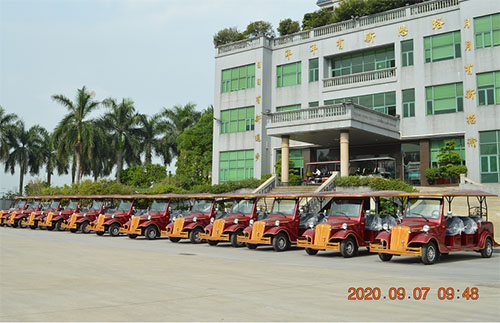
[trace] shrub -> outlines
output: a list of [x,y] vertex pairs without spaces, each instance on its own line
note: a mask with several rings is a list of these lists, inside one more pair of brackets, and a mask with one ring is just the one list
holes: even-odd
[[435,184],[438,179],[442,178],[441,171],[439,168],[435,167],[432,167],[427,169],[425,174],[429,183],[431,184]]
[[302,184],[303,180],[303,178],[299,175],[294,174],[290,174],[289,177],[289,185],[292,186],[300,186]]
[[372,177],[350,176],[345,177],[337,177],[335,180],[335,186],[355,187],[362,186],[368,186],[376,190],[395,190],[409,192],[415,192],[416,190],[414,187],[404,182],[399,179],[387,179],[380,177]]
[[300,31],[300,25],[298,21],[293,21],[292,19],[288,18],[287,19],[281,20],[277,29],[278,33],[279,31],[280,36],[283,36],[295,33]]

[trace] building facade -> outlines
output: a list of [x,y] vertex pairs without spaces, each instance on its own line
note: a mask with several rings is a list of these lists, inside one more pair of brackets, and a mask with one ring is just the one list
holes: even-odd
[[217,48],[215,63],[214,135],[212,183],[217,183],[260,176],[272,172],[283,151],[283,160],[288,166],[287,155],[302,176],[307,172],[305,165],[318,161],[340,161],[343,176],[360,170],[353,169],[354,161],[369,159],[394,161],[384,165],[393,176],[415,184],[426,184],[425,169],[437,164],[440,148],[452,138],[455,142],[455,151],[463,158],[468,170],[467,176],[472,182],[500,184],[500,6],[497,0],[435,0],[272,39],[261,37],[224,45]]

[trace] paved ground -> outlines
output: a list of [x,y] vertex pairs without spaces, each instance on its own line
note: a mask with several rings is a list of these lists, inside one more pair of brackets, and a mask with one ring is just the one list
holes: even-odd
[[[414,257],[398,257],[389,263],[383,263],[376,257],[363,250],[358,258],[344,259],[337,253],[320,253],[316,256],[307,256],[301,248],[279,254],[266,247],[252,250],[221,245],[214,247],[184,243],[174,244],[167,240],[148,241],[143,239],[131,240],[125,237],[107,237],[2,227],[0,231],[0,321],[421,321],[498,321],[500,317],[500,254],[496,253],[489,259],[483,259],[475,252],[455,254],[445,257],[437,265],[425,266]],[[383,300],[391,287],[404,287],[408,293],[417,287],[431,287],[427,300]],[[347,300],[349,287],[380,287],[382,296],[380,300],[369,301]],[[450,287],[459,291],[453,300],[438,300],[437,293],[439,287]],[[460,296],[466,287],[476,287],[479,291],[479,300],[465,300]]]

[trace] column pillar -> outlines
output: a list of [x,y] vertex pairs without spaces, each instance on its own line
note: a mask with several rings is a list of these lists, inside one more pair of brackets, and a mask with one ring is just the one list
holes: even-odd
[[282,136],[281,149],[281,185],[286,186],[290,185],[289,184],[289,136]]
[[341,131],[340,134],[340,176],[348,176],[349,174],[349,132],[347,131]]
[[429,140],[420,140],[419,144],[420,148],[420,185],[429,185],[426,175],[426,171],[429,167],[430,163],[430,144]]

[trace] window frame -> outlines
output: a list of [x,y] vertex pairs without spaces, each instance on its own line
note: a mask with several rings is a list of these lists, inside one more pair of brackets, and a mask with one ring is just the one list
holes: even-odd
[[[463,90],[463,82],[458,82],[454,83],[443,84],[425,87],[426,95],[426,115],[435,115],[451,113],[464,112],[464,106],[463,97],[464,99]],[[455,98],[455,110],[451,112],[451,109],[445,110],[436,110],[436,101],[443,101],[452,99],[450,98]],[[436,97],[435,93],[437,89],[442,89],[440,90],[445,91],[445,86],[455,85],[455,96],[441,97]],[[429,98],[429,90],[431,90],[432,97]]]
[[[459,30],[443,33],[424,37],[424,62],[429,63],[459,58],[461,57],[461,31]],[[453,47],[453,56],[440,57],[433,60],[433,54],[435,51],[443,49],[447,47]],[[433,42],[437,42],[440,37],[442,37],[451,34],[452,39],[452,43],[436,45],[433,45]]]
[[255,62],[250,64],[244,65],[227,69],[222,70],[221,79],[221,93],[226,93],[238,91],[248,89],[255,88]]

